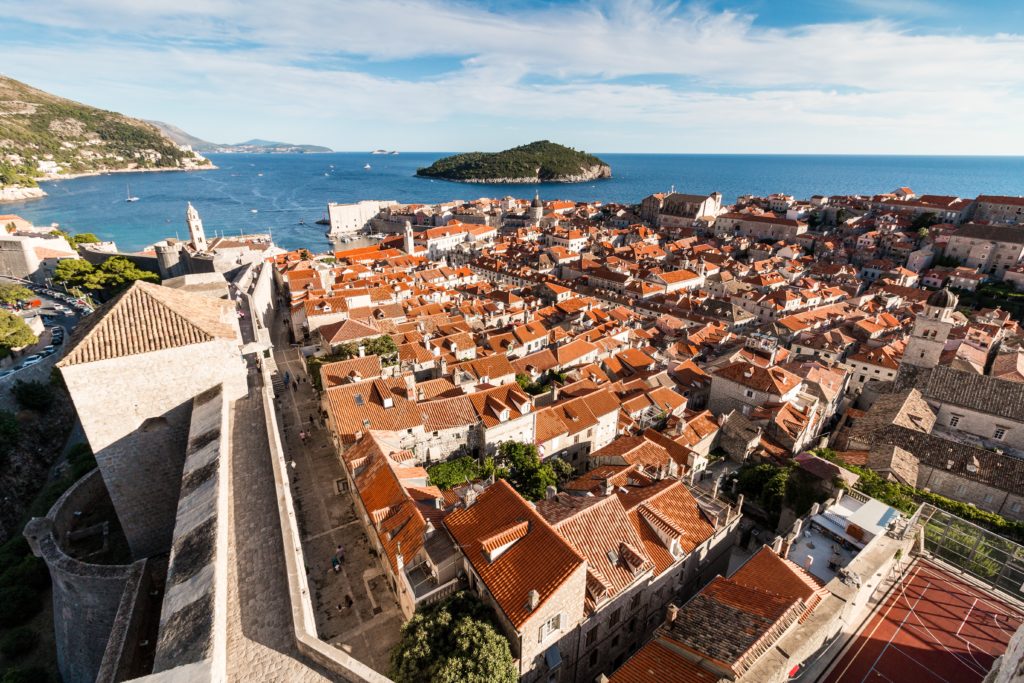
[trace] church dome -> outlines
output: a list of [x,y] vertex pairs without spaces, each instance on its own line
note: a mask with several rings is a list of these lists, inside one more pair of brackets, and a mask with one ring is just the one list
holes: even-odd
[[927,305],[940,308],[955,308],[958,303],[958,297],[945,287],[932,293],[926,301]]
[[535,194],[535,196],[531,203],[531,207],[536,208],[542,208],[542,204],[539,198],[539,194]]

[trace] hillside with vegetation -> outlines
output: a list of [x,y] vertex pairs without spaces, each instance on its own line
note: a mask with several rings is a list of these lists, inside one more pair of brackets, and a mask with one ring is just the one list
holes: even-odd
[[612,176],[610,166],[597,157],[559,144],[544,140],[495,153],[474,152],[458,154],[440,159],[428,167],[417,170],[418,176],[461,182],[488,183],[584,182]]
[[192,169],[211,167],[205,158],[181,148],[152,125],[130,117],[71,101],[31,87],[13,79],[0,76],[0,188],[7,186],[33,187],[39,179],[110,171]]

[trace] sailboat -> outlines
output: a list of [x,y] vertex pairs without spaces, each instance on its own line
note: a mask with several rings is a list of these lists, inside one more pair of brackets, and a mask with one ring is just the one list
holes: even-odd
[[132,195],[130,191],[130,186],[126,184],[126,203],[130,203],[139,201],[139,197]]
[[368,163],[366,164],[365,164],[363,168],[366,170],[370,170],[371,169],[371,165]]

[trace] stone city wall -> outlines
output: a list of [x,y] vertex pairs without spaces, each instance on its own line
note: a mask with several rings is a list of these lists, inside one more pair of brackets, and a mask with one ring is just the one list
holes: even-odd
[[169,671],[181,666],[209,662],[210,681],[226,679],[227,587],[228,561],[228,404],[221,385],[207,390],[193,400],[188,446],[184,465],[167,578],[167,586],[161,611],[160,630],[154,666],[154,673]]

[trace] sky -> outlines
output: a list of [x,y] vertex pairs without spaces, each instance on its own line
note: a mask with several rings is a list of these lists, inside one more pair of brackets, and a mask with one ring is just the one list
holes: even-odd
[[141,118],[167,121],[207,141],[236,142],[256,137],[356,151],[383,148],[410,151],[493,151],[542,138],[594,152],[906,154],[1024,155],[1024,3],[1019,0],[766,0],[686,2],[647,0],[536,1],[375,0],[0,0],[0,73],[59,95]]

